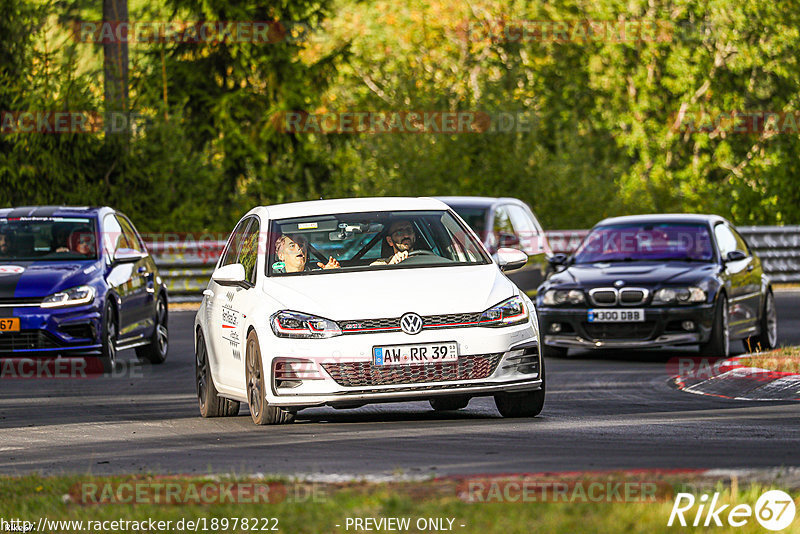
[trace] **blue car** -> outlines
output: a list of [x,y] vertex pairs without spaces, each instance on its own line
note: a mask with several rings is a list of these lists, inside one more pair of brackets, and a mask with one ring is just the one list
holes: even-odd
[[166,287],[139,234],[126,216],[108,207],[55,207],[43,206],[0,209],[0,356],[67,356],[90,355],[102,356],[105,369],[113,368],[118,350],[135,348],[138,359],[153,363],[164,363],[168,353],[167,296]]

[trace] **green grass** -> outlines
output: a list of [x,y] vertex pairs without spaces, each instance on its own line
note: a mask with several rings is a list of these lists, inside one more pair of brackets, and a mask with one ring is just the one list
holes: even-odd
[[795,346],[784,347],[771,351],[741,358],[737,360],[741,365],[776,371],[794,373],[800,373],[800,347]]
[[[121,477],[40,477],[0,478],[0,519],[21,518],[35,523],[43,516],[51,520],[170,520],[174,524],[179,520],[205,518],[210,528],[212,518],[277,517],[279,532],[291,533],[363,532],[345,526],[348,517],[411,517],[411,532],[419,532],[414,525],[418,518],[453,518],[453,532],[470,533],[565,533],[586,532],[620,534],[697,530],[692,528],[665,527],[673,504],[673,490],[689,480],[689,475],[673,475],[658,481],[660,488],[669,490],[656,502],[613,503],[559,502],[508,502],[474,503],[462,501],[464,485],[452,480],[400,483],[351,483],[315,485],[316,498],[291,499],[273,503],[241,504],[83,504],[76,485],[85,482],[99,485],[126,483],[161,483],[168,482],[184,484],[209,482],[209,478]],[[700,485],[706,493],[721,492],[721,502],[753,505],[766,488],[756,485],[739,487],[735,480],[730,484],[706,481]],[[743,528],[733,528],[728,526],[705,529],[715,532],[764,532],[754,518]],[[800,532],[800,519],[796,519],[785,532]],[[603,475],[604,480],[626,480],[626,475]],[[301,497],[309,495],[310,486],[307,482],[298,493]],[[218,527],[216,531],[245,532],[240,528],[227,530]],[[572,479],[590,481],[587,475]]]

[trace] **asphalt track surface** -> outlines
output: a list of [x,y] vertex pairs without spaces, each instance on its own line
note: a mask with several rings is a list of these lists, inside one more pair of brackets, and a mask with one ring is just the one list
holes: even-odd
[[[125,363],[115,376],[90,379],[0,379],[0,473],[12,474],[235,473],[278,473],[330,477],[343,476],[431,475],[654,468],[726,468],[800,466],[800,403],[740,401],[693,395],[673,389],[668,383],[668,361],[677,356],[694,355],[693,351],[583,352],[569,359],[547,360],[548,392],[543,414],[534,419],[502,419],[490,398],[473,399],[465,410],[435,414],[426,402],[374,405],[351,410],[317,408],[301,411],[293,425],[256,427],[244,406],[235,418],[201,419],[196,407],[191,326],[195,312],[171,312],[171,347],[168,361],[160,366],[139,365],[131,351],[122,352]],[[779,318],[780,344],[800,344],[800,292],[777,292]]]

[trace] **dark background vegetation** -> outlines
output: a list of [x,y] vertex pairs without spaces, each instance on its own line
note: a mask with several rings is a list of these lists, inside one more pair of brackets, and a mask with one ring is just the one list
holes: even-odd
[[[670,126],[679,112],[752,110],[794,112],[800,103],[800,2],[751,0],[625,0],[531,2],[436,0],[237,1],[233,0],[0,0],[0,110],[122,110],[140,117],[130,134],[0,134],[0,205],[61,204],[109,204],[126,211],[143,231],[225,231],[253,205],[320,198],[381,195],[470,195],[517,196],[530,204],[547,228],[587,228],[603,216],[656,211],[716,212],[742,224],[788,224],[800,222],[800,137],[797,132],[734,134],[720,127],[701,132],[674,131]],[[475,134],[340,134],[280,133],[273,118],[286,110],[325,111],[376,110],[461,110],[525,112],[537,117],[531,131]],[[311,32],[269,43],[131,43],[125,64],[110,62],[102,45],[75,41],[69,32],[74,21],[107,19],[124,7],[131,21],[283,21]],[[669,28],[669,39],[571,39],[567,41],[504,39],[496,28],[520,21],[621,20],[655,20]]]

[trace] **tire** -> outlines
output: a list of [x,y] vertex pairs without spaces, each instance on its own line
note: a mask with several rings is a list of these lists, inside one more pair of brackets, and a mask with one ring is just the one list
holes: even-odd
[[553,358],[566,358],[568,355],[568,349],[569,348],[542,344],[541,351],[542,357]]
[[257,425],[292,423],[296,414],[277,406],[270,406],[266,404],[266,377],[263,369],[259,341],[254,330],[247,335],[246,356],[246,378],[248,403],[252,420]]
[[198,332],[196,342],[195,374],[196,378],[196,388],[199,408],[201,416],[205,418],[216,417],[234,416],[238,415],[240,406],[239,402],[224,398],[219,396],[212,379],[210,368],[208,364],[208,354],[206,344],[202,332]]
[[725,294],[721,294],[717,299],[710,338],[709,341],[700,345],[700,353],[705,356],[726,358],[730,356],[730,336],[728,320],[728,303]]
[[771,350],[777,347],[777,314],[775,304],[774,296],[771,290],[767,291],[761,315],[759,319],[759,325],[760,331],[758,335],[747,338],[743,340],[744,348],[746,352],[763,351]]
[[157,299],[154,321],[154,329],[150,344],[135,348],[137,358],[141,361],[145,361],[154,364],[161,364],[166,360],[168,353],[169,345],[168,322],[168,310],[166,300],[162,295]]
[[118,324],[116,310],[115,306],[109,301],[107,301],[104,308],[102,338],[101,359],[104,373],[110,373],[114,371],[117,361],[117,350],[116,345],[118,337]]
[[461,396],[455,396],[453,397],[446,397],[431,399],[429,401],[431,408],[436,411],[452,411],[464,408],[468,405],[470,398]]
[[545,363],[543,359],[541,361],[541,373],[542,383],[541,390],[517,393],[504,393],[495,395],[494,399],[497,408],[502,417],[509,418],[534,417],[540,414],[543,408],[545,397],[546,386],[545,371]]

